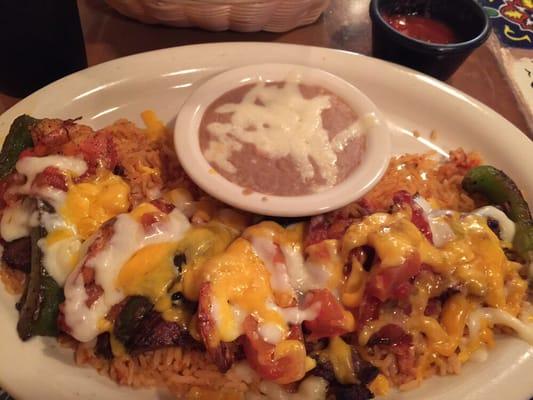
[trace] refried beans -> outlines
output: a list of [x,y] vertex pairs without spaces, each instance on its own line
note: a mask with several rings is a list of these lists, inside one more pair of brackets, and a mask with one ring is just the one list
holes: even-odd
[[350,175],[360,163],[366,147],[366,130],[375,123],[376,117],[372,114],[360,116],[339,96],[320,86],[286,81],[282,82],[250,84],[225,92],[207,108],[200,125],[199,140],[203,155],[215,170],[227,179],[249,191],[282,196],[297,196],[321,191],[340,183]]

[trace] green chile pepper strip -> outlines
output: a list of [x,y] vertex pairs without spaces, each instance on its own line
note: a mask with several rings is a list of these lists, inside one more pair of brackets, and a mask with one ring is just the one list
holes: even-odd
[[59,306],[64,300],[63,290],[47,272],[41,262],[42,254],[40,249],[37,244],[38,240],[44,236],[45,230],[41,227],[36,227],[31,229],[31,268],[25,293],[22,298],[22,304],[17,329],[19,336],[22,340],[27,340],[34,336],[57,336],[59,332],[57,321],[59,310]]
[[21,115],[14,120],[10,128],[9,132],[4,141],[0,155],[0,179],[2,179],[13,171],[16,163],[21,152],[26,149],[34,146],[31,134],[31,129],[38,121],[38,120],[27,115]]
[[513,248],[526,262],[533,263],[533,222],[530,210],[526,201],[518,188],[512,179],[503,172],[491,166],[479,166],[469,171],[464,178],[462,183],[463,189],[469,193],[478,193],[482,195],[493,204],[501,206],[511,220],[515,222],[516,230],[513,242]]

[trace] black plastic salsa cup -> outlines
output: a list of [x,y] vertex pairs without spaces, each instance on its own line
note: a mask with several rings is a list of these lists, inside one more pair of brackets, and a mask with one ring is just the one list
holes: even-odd
[[[370,7],[370,15],[373,27],[373,56],[407,66],[443,80],[448,79],[471,53],[475,49],[483,44],[489,36],[491,31],[489,19],[480,5],[474,0],[371,0]],[[444,23],[454,30],[459,39],[458,43],[446,44],[437,44],[411,38],[395,30],[386,20],[385,15],[424,15]]]

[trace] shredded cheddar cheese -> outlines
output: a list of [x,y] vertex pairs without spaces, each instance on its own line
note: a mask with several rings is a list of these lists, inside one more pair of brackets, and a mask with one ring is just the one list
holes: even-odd
[[128,197],[130,191],[129,187],[121,177],[108,173],[101,173],[92,180],[70,186],[67,194],[65,203],[60,212],[66,220],[76,226],[77,231],[81,238],[86,239],[100,227],[105,222],[111,218],[121,213],[127,212],[130,205]]

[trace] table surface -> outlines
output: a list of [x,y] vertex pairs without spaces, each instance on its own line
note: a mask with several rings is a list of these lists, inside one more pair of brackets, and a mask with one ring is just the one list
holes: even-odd
[[[292,43],[319,46],[347,50],[369,55],[371,51],[371,32],[368,11],[369,0],[332,0],[329,8],[315,24],[281,34],[264,32],[252,33],[221,32],[217,33],[204,31],[197,29],[180,29],[142,24],[122,16],[111,9],[101,0],[78,0],[79,9],[85,38],[88,61],[90,66],[120,57],[151,50],[190,44],[232,41],[259,41]],[[525,119],[493,53],[485,45],[475,51],[447,82],[454,87],[481,101],[505,117],[523,131],[531,135]],[[0,93],[0,113],[20,100]]]

